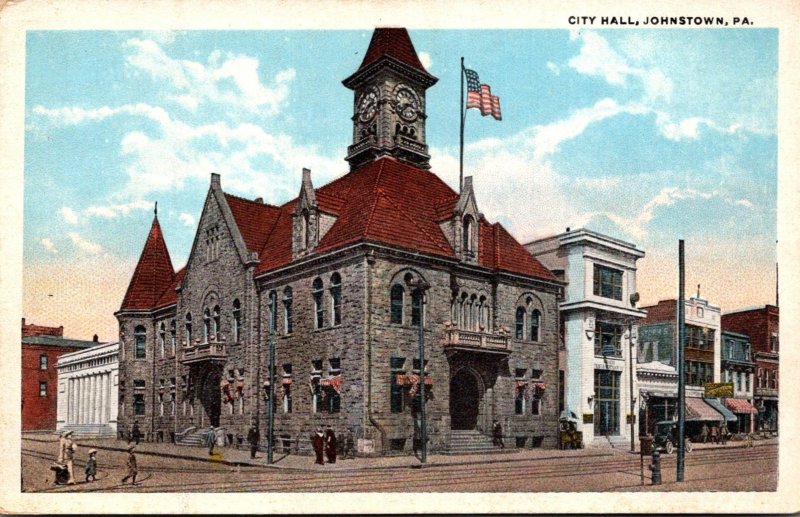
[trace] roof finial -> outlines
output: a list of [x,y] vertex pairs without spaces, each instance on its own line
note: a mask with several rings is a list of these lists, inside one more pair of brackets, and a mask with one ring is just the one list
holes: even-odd
[[155,201],[154,214],[157,218],[157,201]]
[[697,297],[699,300],[700,296],[700,284],[698,284],[697,287]]

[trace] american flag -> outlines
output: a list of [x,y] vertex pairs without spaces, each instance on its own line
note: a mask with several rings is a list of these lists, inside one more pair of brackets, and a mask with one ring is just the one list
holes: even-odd
[[502,120],[499,97],[491,94],[490,86],[486,84],[481,84],[477,72],[465,68],[464,71],[467,83],[467,91],[468,89],[466,108],[468,109],[472,108],[479,109],[483,116],[491,115],[497,120]]

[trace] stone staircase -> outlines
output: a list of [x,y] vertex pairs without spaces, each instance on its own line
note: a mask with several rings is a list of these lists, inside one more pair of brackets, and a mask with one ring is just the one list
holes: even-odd
[[116,433],[110,425],[106,424],[70,424],[58,429],[57,434],[67,431],[72,431],[75,438],[95,438],[99,439],[110,438],[116,438]]
[[177,445],[202,447],[200,446],[206,446],[207,442],[207,436],[210,429],[209,427],[190,429],[183,433],[179,433],[176,438]]
[[452,455],[461,454],[482,454],[506,452],[510,450],[515,450],[512,443],[509,449],[509,444],[505,444],[507,449],[503,450],[493,445],[491,437],[487,436],[476,430],[452,430],[449,444],[442,454]]

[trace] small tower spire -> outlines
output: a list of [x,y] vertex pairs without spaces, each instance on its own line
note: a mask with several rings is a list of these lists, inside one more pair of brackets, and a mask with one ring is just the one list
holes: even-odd
[[157,217],[157,203],[159,202],[155,201],[154,212],[154,216]]

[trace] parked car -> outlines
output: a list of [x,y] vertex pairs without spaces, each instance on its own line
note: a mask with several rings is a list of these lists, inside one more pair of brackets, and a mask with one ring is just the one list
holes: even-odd
[[[677,422],[670,420],[659,421],[655,425],[655,436],[653,440],[653,447],[657,450],[663,450],[669,455],[676,449],[678,438],[678,426]],[[685,452],[692,452],[692,441],[687,437],[685,437]]]

